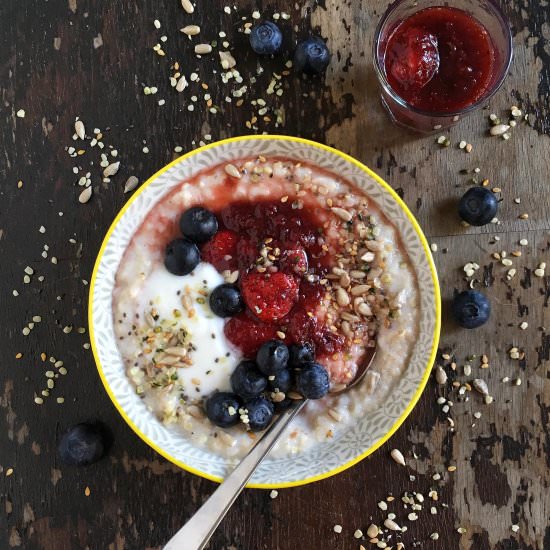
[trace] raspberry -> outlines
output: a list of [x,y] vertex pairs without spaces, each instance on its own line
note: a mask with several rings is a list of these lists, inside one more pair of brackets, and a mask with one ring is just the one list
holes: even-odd
[[421,28],[410,28],[393,39],[392,49],[388,55],[392,55],[391,75],[406,90],[410,88],[420,89],[430,81],[439,68],[439,55],[437,38],[431,34],[423,32]]
[[288,314],[294,305],[298,298],[299,285],[296,279],[292,276],[281,272],[269,273],[262,273],[254,271],[247,274],[242,278],[241,285],[241,289],[244,300],[248,307],[256,317],[265,322],[271,322],[280,320]]
[[231,231],[227,230],[223,230],[216,233],[213,238],[202,247],[201,255],[203,260],[210,263],[220,272],[227,270],[236,270],[238,265],[237,256],[237,244],[239,239],[238,235]]
[[268,340],[276,338],[277,327],[273,325],[268,325],[254,319],[250,315],[245,312],[229,319],[225,325],[224,330],[225,336],[237,347],[241,350],[245,357],[254,358],[261,345]]

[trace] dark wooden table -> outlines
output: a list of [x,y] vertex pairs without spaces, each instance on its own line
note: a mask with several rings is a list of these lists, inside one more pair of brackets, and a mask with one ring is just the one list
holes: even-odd
[[[194,15],[185,14],[179,1],[3,0],[0,6],[0,219],[2,346],[0,373],[0,548],[109,550],[159,548],[215,488],[214,484],[177,469],[141,442],[119,417],[100,383],[85,334],[88,286],[93,263],[105,231],[125,201],[124,183],[131,174],[143,180],[178,155],[205,140],[263,131],[299,135],[332,144],[364,161],[389,181],[411,207],[433,244],[445,301],[468,285],[462,266],[471,261],[481,266],[472,276],[476,288],[485,287],[493,303],[492,320],[482,329],[466,332],[455,327],[445,315],[439,361],[449,376],[445,386],[430,382],[417,407],[389,443],[361,463],[338,476],[305,487],[283,490],[272,500],[268,491],[245,490],[215,535],[210,547],[217,550],[301,549],[314,550],[371,548],[369,541],[354,539],[353,531],[383,522],[389,511],[409,530],[390,540],[389,547],[454,549],[550,549],[550,334],[545,327],[549,322],[550,277],[534,275],[539,262],[549,262],[550,86],[550,10],[543,2],[501,2],[514,30],[515,57],[507,82],[489,106],[447,132],[452,146],[441,149],[431,137],[418,137],[391,126],[380,108],[370,52],[374,28],[386,4],[384,0],[238,2],[238,8],[221,0],[198,0]],[[284,73],[288,52],[274,60],[257,60],[241,30],[256,8],[264,17],[279,13],[288,48],[314,28],[326,37],[335,56],[325,79],[304,80]],[[82,469],[63,466],[55,454],[59,437],[71,424],[97,418],[109,425],[115,440],[108,458]],[[474,178],[501,189],[500,224],[465,230],[455,216],[456,201]],[[529,114],[529,120],[517,123],[508,142],[487,136],[489,112],[508,120],[512,104]],[[227,39],[244,82],[222,84],[218,55]],[[86,141],[81,157],[72,136],[77,115],[84,121],[88,133],[101,129],[104,151]],[[67,370],[41,406],[33,400],[45,388],[49,357],[63,361]],[[116,148],[122,168],[108,185],[100,182],[100,152],[108,154]],[[201,79],[179,94],[170,85],[171,67],[177,60],[187,76],[196,71]],[[400,497],[415,490],[426,497],[416,521],[409,520]],[[78,178],[89,170],[94,193],[88,204],[80,204]],[[495,401],[490,404],[462,383],[484,378]],[[214,53],[199,60],[193,53],[193,43],[217,41]],[[192,23],[202,26],[201,35],[190,42],[178,29]],[[509,268],[492,255],[506,250],[517,274],[508,281]],[[274,74],[281,75],[281,95],[266,93]],[[406,456],[407,467],[398,466],[388,455],[396,447]],[[264,120],[252,100],[265,99],[268,119]],[[224,99],[245,84],[242,101]],[[456,147],[462,139],[474,145],[470,155]],[[35,316],[42,317],[26,337],[22,331]],[[217,113],[210,112],[203,94],[209,93]],[[386,513],[376,505],[394,495]],[[156,94],[144,95],[144,86],[159,88]],[[161,56],[152,49],[159,42],[166,55]],[[67,154],[67,147],[76,147],[76,159]],[[34,272],[24,284],[26,265]],[[333,533],[335,523],[343,526],[342,534]],[[428,496],[431,489],[438,492],[437,502]],[[485,353],[490,367],[480,368]]]

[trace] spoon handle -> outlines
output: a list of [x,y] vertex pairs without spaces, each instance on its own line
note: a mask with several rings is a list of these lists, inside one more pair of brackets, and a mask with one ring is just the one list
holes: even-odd
[[202,550],[206,545],[214,532],[248,481],[264,458],[272,448],[286,427],[304,406],[307,400],[298,400],[293,402],[290,408],[283,412],[230,474],[186,524],[175,534],[165,546],[163,550]]

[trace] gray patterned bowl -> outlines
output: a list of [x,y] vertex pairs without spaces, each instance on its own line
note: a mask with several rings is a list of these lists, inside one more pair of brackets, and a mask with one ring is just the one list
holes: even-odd
[[110,227],[99,252],[91,280],[89,302],[89,322],[92,348],[100,376],[111,399],[122,416],[139,437],[164,457],[186,470],[215,481],[221,481],[229,467],[234,466],[234,460],[222,458],[207,450],[195,447],[180,434],[166,427],[149,412],[127,378],[115,339],[111,307],[115,275],[123,254],[133,235],[155,203],[182,181],[205,168],[251,155],[278,156],[307,161],[338,174],[364,190],[378,205],[397,228],[418,280],[420,297],[419,336],[414,346],[410,363],[404,374],[396,383],[389,400],[375,411],[358,420],[338,437],[322,443],[295,457],[279,459],[266,459],[256,471],[249,486],[261,488],[279,488],[309,483],[339,473],[364,458],[389,439],[412,410],[426,384],[436,351],[440,326],[440,296],[435,267],[425,238],[418,224],[406,206],[391,188],[376,174],[353,158],[337,150],[308,140],[284,136],[246,136],[216,142],[190,152],[167,165],[148,180],[125,205]]

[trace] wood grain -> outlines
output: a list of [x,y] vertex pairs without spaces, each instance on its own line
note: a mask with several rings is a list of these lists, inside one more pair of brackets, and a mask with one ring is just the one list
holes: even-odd
[[[245,490],[209,545],[214,550],[304,549],[343,550],[372,546],[353,537],[353,533],[387,517],[376,503],[393,495],[389,508],[408,529],[390,542],[404,541],[406,548],[481,549],[550,549],[550,342],[548,309],[550,279],[533,276],[539,261],[549,262],[550,232],[548,197],[550,110],[549,10],[543,3],[501,2],[513,26],[515,59],[505,84],[486,110],[479,111],[447,133],[453,146],[441,150],[431,137],[418,137],[390,125],[380,105],[369,53],[375,26],[387,3],[382,0],[242,2],[227,16],[223,0],[198,1],[194,16],[185,15],[178,0],[161,2],[4,0],[0,6],[0,195],[0,244],[4,341],[0,377],[0,548],[53,549],[158,549],[214,489],[214,484],[178,470],[142,443],[121,420],[101,386],[84,334],[62,332],[64,326],[86,327],[87,282],[105,230],[128,197],[121,192],[128,176],[135,175],[142,181],[173,158],[175,145],[189,151],[210,133],[213,139],[261,131],[299,135],[331,144],[358,157],[385,178],[403,196],[438,249],[435,255],[445,302],[467,285],[462,268],[467,261],[479,263],[475,286],[486,289],[494,305],[491,323],[476,331],[461,331],[445,316],[444,323],[440,358],[450,379],[444,388],[431,381],[416,408],[390,442],[358,465],[336,477],[304,487],[281,491],[275,500],[265,491]],[[108,458],[83,470],[60,465],[55,451],[60,434],[73,423],[97,417],[112,428],[114,443]],[[282,77],[282,97],[266,94],[273,72],[280,74],[297,38],[304,38],[312,29],[327,37],[334,56],[325,79],[302,79],[291,74]],[[224,100],[237,85],[221,85],[216,57],[197,60],[179,28],[191,22],[201,25],[201,41],[219,40],[218,31],[225,31],[247,90],[242,107]],[[463,229],[455,216],[456,200],[468,186],[475,169],[502,191],[499,225]],[[266,16],[286,11],[291,19],[281,19],[288,51],[276,59],[259,61],[264,70],[251,85],[259,64],[238,26],[256,9]],[[99,150],[88,148],[76,161],[67,155],[76,115],[84,119],[88,132],[102,128],[105,143],[118,149],[122,169],[110,184],[99,183]],[[529,112],[529,123],[517,125],[509,142],[486,136],[490,111],[505,116],[513,103]],[[68,371],[43,406],[34,405],[33,395],[45,386],[41,351],[64,361]],[[170,66],[177,60],[187,73],[196,71],[209,90],[191,87],[199,99],[190,112],[191,93],[177,94],[169,85]],[[495,402],[487,406],[478,392],[466,392],[462,399],[452,382],[470,382],[475,376],[486,379]],[[79,206],[74,165],[92,173],[94,194],[89,204]],[[405,492],[421,492],[426,499],[416,521],[409,521],[401,499]],[[521,249],[522,257],[514,259],[515,277],[507,281],[505,268],[490,254]],[[251,99],[265,98],[272,119],[245,126],[255,112]],[[408,467],[397,466],[388,456],[394,446],[404,452]],[[151,51],[163,33],[167,36],[165,59]],[[20,332],[35,314],[43,317],[27,338]],[[209,113],[202,98],[208,92],[220,112]],[[462,138],[475,146],[469,156],[455,146]],[[526,353],[522,360],[511,360],[508,350],[515,345]],[[30,284],[23,284],[23,269],[29,264],[35,271]],[[441,395],[454,403],[446,414],[436,401]],[[143,95],[143,86],[158,86],[157,95]],[[488,355],[490,368],[480,369],[481,355]],[[438,490],[438,502],[428,499],[430,489]],[[157,17],[163,25],[158,32],[152,24]],[[49,245],[48,258],[41,257],[44,244]],[[335,523],[343,526],[342,534],[333,533]],[[471,363],[471,375],[465,375],[463,365]],[[66,403],[58,405],[54,398],[63,395]],[[100,34],[103,46],[92,46]],[[277,112],[285,123],[275,124]],[[24,119],[14,114],[23,107]]]

